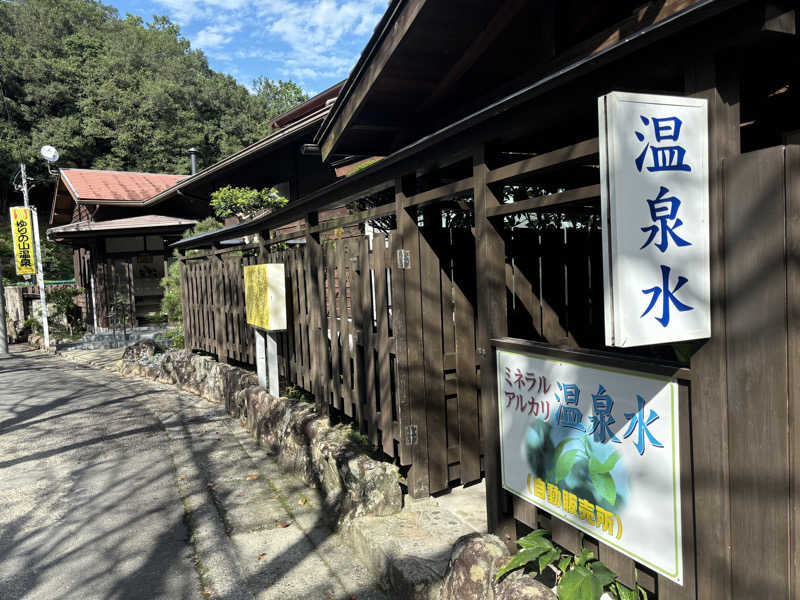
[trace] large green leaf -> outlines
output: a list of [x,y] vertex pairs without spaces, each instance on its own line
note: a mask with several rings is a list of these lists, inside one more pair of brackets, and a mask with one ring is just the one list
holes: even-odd
[[539,564],[539,573],[543,572],[546,567],[551,564],[561,556],[561,552],[555,547],[553,549],[541,555],[538,560]]
[[594,558],[594,553],[586,548],[582,548],[580,553],[575,559],[575,564],[578,566],[584,566],[586,563]]
[[575,568],[565,573],[562,577],[557,589],[559,600],[598,600],[603,592],[603,588],[600,584],[598,579],[585,567],[581,566],[576,566]]
[[531,549],[544,551],[548,551],[554,548],[552,542],[542,535],[533,536],[530,534],[517,540],[517,544],[524,549]]
[[617,581],[615,585],[616,590],[619,600],[639,600],[638,595],[636,591],[631,589]]
[[554,474],[555,484],[567,477],[576,459],[578,451],[576,448],[562,453],[559,457],[556,462]]
[[547,551],[544,547],[540,548],[524,548],[514,555],[508,563],[498,570],[496,576],[496,580],[498,580],[507,573],[511,571],[524,566],[534,561],[542,554]]
[[617,495],[615,483],[611,475],[607,473],[590,473],[591,480],[595,488],[603,498],[607,500],[612,506],[615,505]]
[[574,558],[572,555],[564,555],[558,564],[558,568],[562,573],[567,571],[572,562]]
[[600,561],[594,561],[588,565],[590,569],[597,579],[599,580],[602,587],[606,587],[616,580],[617,576],[616,574]]
[[612,452],[606,460],[602,462],[598,460],[593,456],[589,462],[589,468],[590,474],[609,473],[614,467],[621,456],[616,452]]
[[575,438],[564,438],[556,447],[553,455],[557,461],[558,458],[565,448],[565,446],[571,442],[576,441]]

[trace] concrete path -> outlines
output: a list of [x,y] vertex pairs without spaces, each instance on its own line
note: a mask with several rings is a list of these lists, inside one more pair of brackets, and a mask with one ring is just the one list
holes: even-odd
[[106,372],[31,352],[0,360],[0,599],[109,598],[329,599],[382,599],[386,598],[346,544],[325,525],[316,491],[283,472],[218,406],[168,386],[117,377]]

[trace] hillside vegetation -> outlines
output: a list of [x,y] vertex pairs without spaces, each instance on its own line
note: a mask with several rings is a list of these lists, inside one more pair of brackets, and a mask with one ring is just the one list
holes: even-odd
[[[57,166],[172,173],[189,172],[188,147],[196,146],[201,151],[201,166],[210,164],[269,134],[269,120],[307,97],[296,84],[261,77],[254,83],[255,95],[230,76],[211,70],[202,51],[192,49],[177,27],[166,18],[157,16],[150,24],[137,17],[119,15],[114,8],[89,0],[25,0],[0,2],[0,84],[7,100],[0,108],[0,220],[7,221],[7,205],[21,203],[21,196],[12,189],[9,181],[21,159],[27,163],[30,175],[39,180],[32,193],[42,218],[49,214],[53,182],[38,154],[41,145],[54,145],[62,155]],[[4,253],[0,243],[0,262]]]

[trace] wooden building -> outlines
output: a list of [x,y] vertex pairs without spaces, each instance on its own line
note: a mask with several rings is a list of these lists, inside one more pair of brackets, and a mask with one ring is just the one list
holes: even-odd
[[[130,307],[124,321],[130,326],[161,318],[160,302],[164,292],[159,284],[171,259],[171,251],[166,248],[199,220],[212,215],[209,203],[212,192],[227,185],[246,186],[256,188],[275,187],[291,201],[306,186],[320,186],[337,179],[335,167],[320,163],[318,156],[300,155],[301,146],[311,141],[342,84],[337,84],[274,119],[270,124],[275,130],[268,136],[235,154],[190,176],[61,168],[50,219],[49,239],[74,247],[76,285],[86,289],[84,301],[86,321],[102,329],[122,322],[122,314],[113,305],[122,305],[120,295]],[[283,234],[301,230],[300,222],[283,227]]]
[[[220,359],[253,362],[252,333],[244,322],[241,266],[255,261],[285,263],[291,320],[279,346],[284,377],[313,391],[320,407],[356,423],[375,445],[408,470],[408,493],[419,497],[486,478],[489,527],[511,545],[518,534],[537,527],[549,528],[555,541],[573,552],[587,546],[629,585],[639,584],[659,599],[800,598],[800,394],[798,370],[800,151],[797,146],[800,45],[797,34],[798,3],[755,0],[507,1],[451,3],[428,0],[393,0],[314,138],[325,162],[342,155],[385,157],[374,165],[331,183],[299,177],[291,205],[247,223],[176,243],[177,249],[210,248],[209,253],[184,257],[183,272],[187,346],[217,353]],[[500,483],[495,348],[513,346],[593,362],[671,374],[679,383],[683,581],[680,585],[504,490]],[[705,98],[708,103],[711,287],[711,336],[677,352],[670,344],[622,350],[605,346],[599,212],[600,183],[597,97],[615,90]],[[259,233],[259,258],[228,258],[218,244],[226,238]],[[305,223],[305,248],[282,249],[274,231],[301,218]],[[331,230],[358,223],[376,224],[386,236],[338,241]],[[343,207],[349,216],[326,221],[321,214]]]
[[60,169],[47,235],[49,239],[73,246],[76,285],[85,289],[83,301],[85,321],[100,330],[119,325],[129,327],[160,319],[160,304],[163,293],[159,283],[165,273],[170,252],[166,245],[179,239],[185,230],[193,226],[197,219],[208,215],[208,207],[194,206],[187,202],[178,202],[167,205],[149,202],[150,197],[182,180],[184,176],[177,175],[73,169]]

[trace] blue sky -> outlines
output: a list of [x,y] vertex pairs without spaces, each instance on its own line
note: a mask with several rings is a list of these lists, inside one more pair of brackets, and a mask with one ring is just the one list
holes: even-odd
[[141,17],[148,23],[154,14],[164,15],[180,26],[182,35],[206,54],[212,69],[233,75],[241,84],[250,87],[255,77],[262,76],[272,79],[292,79],[309,93],[317,93],[346,78],[387,5],[386,0],[104,0],[124,16],[126,12]]

